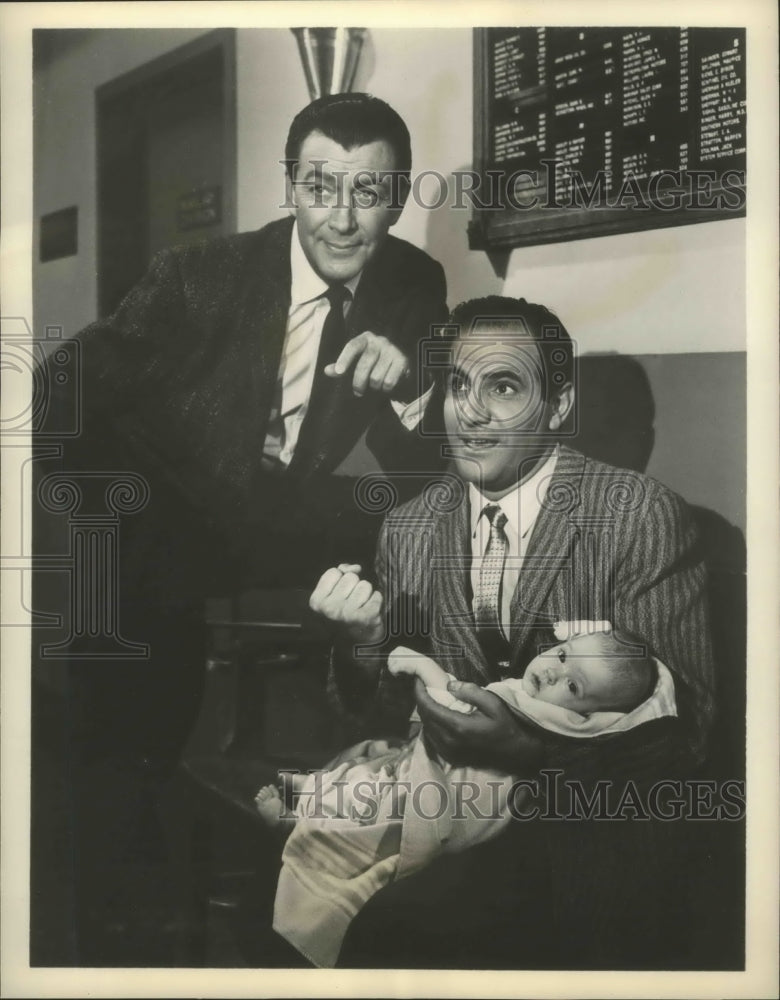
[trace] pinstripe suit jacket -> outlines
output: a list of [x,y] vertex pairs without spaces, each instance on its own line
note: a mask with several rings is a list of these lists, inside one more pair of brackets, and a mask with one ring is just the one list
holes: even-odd
[[[705,570],[697,549],[695,532],[684,501],[660,483],[635,472],[613,468],[563,446],[545,499],[534,526],[511,607],[510,675],[520,677],[542,642],[552,642],[551,625],[558,620],[607,619],[642,636],[679,681],[680,702],[692,710],[690,741],[698,750],[713,716],[713,673],[705,589]],[[493,679],[476,635],[471,607],[468,492],[453,477],[447,491],[431,488],[387,516],[378,543],[376,572],[385,597],[388,620],[387,648],[404,643],[427,652],[457,678],[483,684]],[[409,678],[395,678],[383,669],[370,711],[373,720],[388,716],[401,725],[412,705]]]
[[[520,676],[542,640],[551,641],[550,625],[558,619],[608,619],[643,636],[678,679],[678,710],[689,700],[693,712],[651,721],[623,734],[549,743],[544,763],[566,783],[574,781],[590,795],[604,781],[619,794],[629,780],[643,797],[659,779],[679,779],[691,772],[692,753],[700,755],[713,710],[713,677],[703,569],[686,506],[675,494],[653,479],[591,460],[563,447],[544,503],[537,517],[512,603],[510,673]],[[685,916],[689,851],[687,826],[657,820],[612,823],[573,817],[564,822],[511,823],[500,837],[460,866],[450,858],[407,882],[423,879],[425,893],[403,881],[379,894],[355,921],[356,941],[378,939],[384,921],[392,927],[411,907],[422,908],[415,947],[424,956],[429,945],[442,947],[435,928],[446,927],[456,936],[462,918],[455,899],[469,911],[468,968],[495,967],[492,932],[481,933],[481,920],[517,929],[516,968],[538,968],[538,955],[523,951],[523,929],[530,913],[549,913],[550,957],[550,968],[618,968],[667,967],[686,954],[688,927]],[[491,675],[476,636],[471,612],[469,515],[466,489],[429,490],[388,515],[378,544],[377,573],[387,598],[388,648],[403,642],[427,652],[460,678],[483,684]],[[379,724],[405,726],[413,696],[409,678],[393,678],[383,667],[378,686],[364,693],[363,718],[376,736]],[[490,902],[484,914],[470,912],[474,877],[490,888]],[[360,699],[339,687],[338,664],[334,661],[330,677],[336,696],[357,716]],[[523,864],[541,874],[543,889],[529,890]],[[372,962],[392,966],[396,953],[373,955]],[[517,774],[531,778],[525,761],[518,761]]]

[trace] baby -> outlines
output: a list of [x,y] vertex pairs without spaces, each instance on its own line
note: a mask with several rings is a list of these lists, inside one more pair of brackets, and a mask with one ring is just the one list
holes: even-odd
[[[319,967],[334,966],[350,920],[383,885],[419,870],[441,853],[465,850],[497,835],[511,819],[518,804],[517,776],[471,767],[457,767],[429,755],[419,730],[412,739],[395,746],[383,740],[367,740],[345,751],[329,763],[327,771],[295,776],[291,788],[297,808],[289,810],[276,787],[269,785],[259,791],[255,801],[261,818],[287,835],[275,904],[274,929]],[[649,656],[643,643],[626,632],[611,631],[578,634],[540,653],[528,666],[522,679],[509,679],[486,686],[512,709],[540,727],[566,736],[589,737],[610,729],[630,728],[660,714],[675,714],[672,677],[663,665]],[[446,688],[451,676],[429,658],[400,646],[387,658],[390,673],[419,676],[434,699],[456,711],[472,712],[472,706],[455,698]]]
[[[650,697],[657,682],[657,667],[640,639],[622,629],[579,633],[539,654],[528,664],[522,678],[511,678],[487,685],[486,689],[501,697],[511,708],[545,729],[564,735],[592,735],[615,723],[620,715],[630,713]],[[474,711],[474,706],[458,699],[448,691],[447,685],[454,678],[431,659],[404,647],[397,647],[388,658],[388,669],[393,675],[409,674],[421,679],[433,699],[448,708],[468,714]],[[287,808],[277,786],[267,785],[260,789],[255,799],[258,812],[268,825],[289,828],[299,814]],[[408,744],[393,748],[383,741],[367,741],[353,757],[357,769],[354,777],[364,782],[366,778],[365,762],[372,757],[364,751],[379,750],[378,756],[398,754],[408,750]],[[294,796],[304,791],[309,775],[292,775],[290,789]],[[339,755],[339,781],[343,790],[351,775],[342,767],[349,759],[348,753]],[[328,784],[326,771],[320,778],[320,788]],[[339,801],[343,808],[345,798],[342,790]]]
[[[612,712],[629,713],[650,696],[656,680],[655,666],[642,641],[624,630],[611,630],[577,634],[539,654],[527,667],[521,679],[510,678],[487,686],[487,690],[492,691],[532,717],[541,714],[528,700],[549,704],[587,718],[596,713]],[[447,690],[447,683],[453,679],[432,660],[399,647],[389,658],[389,669],[393,674],[410,673],[420,677],[432,698],[450,708],[468,713],[474,710],[472,706],[456,699]]]

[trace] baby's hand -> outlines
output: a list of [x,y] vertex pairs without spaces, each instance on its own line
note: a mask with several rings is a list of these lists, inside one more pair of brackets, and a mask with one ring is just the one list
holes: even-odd
[[[402,674],[408,674],[416,676],[421,676],[426,684],[430,684],[433,676],[442,675],[445,686],[449,676],[439,667],[434,660],[407,647],[398,646],[388,656],[388,669],[395,676]],[[425,678],[426,673],[430,679]]]
[[447,685],[453,678],[432,659],[406,647],[397,647],[388,655],[388,669],[393,675],[410,674],[418,677],[423,681],[430,696],[440,704],[453,710],[468,714],[474,710],[471,705],[454,697],[447,689]]

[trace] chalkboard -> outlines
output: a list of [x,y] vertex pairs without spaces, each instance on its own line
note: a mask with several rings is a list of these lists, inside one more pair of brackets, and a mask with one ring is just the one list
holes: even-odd
[[469,237],[471,249],[509,248],[734,217],[745,214],[746,78],[745,30],[738,28],[517,28],[504,27],[475,29],[474,174],[459,190],[467,192],[473,208]]

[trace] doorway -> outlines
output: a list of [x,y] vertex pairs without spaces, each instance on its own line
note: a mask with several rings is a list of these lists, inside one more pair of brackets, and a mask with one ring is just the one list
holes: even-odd
[[218,29],[99,87],[96,94],[98,250],[98,315],[109,315],[144,273],[153,254],[165,247],[192,243],[236,231],[235,29]]

